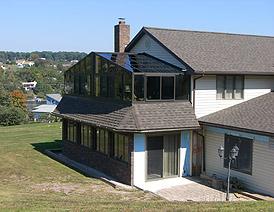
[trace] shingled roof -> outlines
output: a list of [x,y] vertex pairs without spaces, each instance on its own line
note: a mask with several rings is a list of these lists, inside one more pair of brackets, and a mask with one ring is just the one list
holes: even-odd
[[234,74],[249,74],[274,75],[274,37],[266,36],[235,34],[226,33],[206,32],[181,30],[165,29],[144,27],[137,35],[128,46],[126,50],[129,51],[142,36],[143,34],[147,34],[159,43],[184,64],[193,69],[196,74],[222,74],[227,73]]
[[172,130],[195,129],[199,128],[199,124],[196,118],[191,105],[189,101],[163,102],[152,102],[146,103],[126,104],[121,102],[102,100],[94,98],[90,98],[69,96],[64,96],[54,112],[55,115],[73,120],[91,124],[96,126],[118,131],[137,132],[149,132],[163,130]]
[[272,137],[274,134],[274,91],[269,93],[255,98],[225,109],[219,111],[200,118],[199,121],[202,124],[206,125],[217,126],[227,128],[233,128],[246,131],[252,131],[256,133],[263,134],[270,134]]

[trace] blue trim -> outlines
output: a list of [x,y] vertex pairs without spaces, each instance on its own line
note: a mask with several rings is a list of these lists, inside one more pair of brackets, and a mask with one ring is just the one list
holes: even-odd
[[266,136],[255,134],[244,132],[233,130],[226,129],[222,128],[207,126],[209,127],[206,127],[207,130],[212,132],[231,135],[242,137],[243,137],[256,140],[257,141],[264,142],[269,142],[270,138],[267,136]]
[[184,149],[185,149],[186,153],[185,158],[182,158],[182,162],[184,159],[184,161],[183,165],[184,164],[182,168],[183,168],[183,176],[190,176],[190,131],[182,131],[181,138],[181,148]]
[[145,150],[145,134],[134,134],[134,151],[137,152],[144,152]]

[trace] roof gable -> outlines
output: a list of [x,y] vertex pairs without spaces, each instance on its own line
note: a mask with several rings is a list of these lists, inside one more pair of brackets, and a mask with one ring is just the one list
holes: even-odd
[[135,44],[143,33],[147,33],[151,36],[167,49],[177,58],[189,66],[199,74],[220,74],[225,73],[236,74],[251,74],[274,75],[274,37],[265,36],[245,35],[224,33],[206,32],[191,31],[153,28],[144,27],[137,35],[128,46],[127,50],[131,49]]

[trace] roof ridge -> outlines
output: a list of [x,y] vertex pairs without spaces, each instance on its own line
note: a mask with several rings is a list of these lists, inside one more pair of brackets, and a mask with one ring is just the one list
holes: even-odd
[[274,34],[273,36],[267,35],[261,35],[251,34],[235,33],[221,32],[205,31],[193,30],[177,29],[167,28],[151,27],[144,27],[144,29],[163,30],[170,31],[174,31],[189,32],[200,33],[217,34],[227,35],[238,36],[244,36],[257,37],[270,38],[274,39]]

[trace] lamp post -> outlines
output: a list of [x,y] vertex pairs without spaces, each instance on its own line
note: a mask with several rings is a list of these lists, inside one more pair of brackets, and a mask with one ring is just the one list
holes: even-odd
[[230,178],[231,162],[234,160],[236,160],[237,155],[238,157],[239,149],[237,145],[233,145],[235,146],[230,150],[228,157],[225,158],[224,155],[224,147],[222,146],[219,147],[218,150],[219,157],[224,159],[225,160],[229,159],[228,160],[228,171],[227,184],[226,201],[229,201],[230,199],[229,193],[230,191],[229,192],[230,186]]

